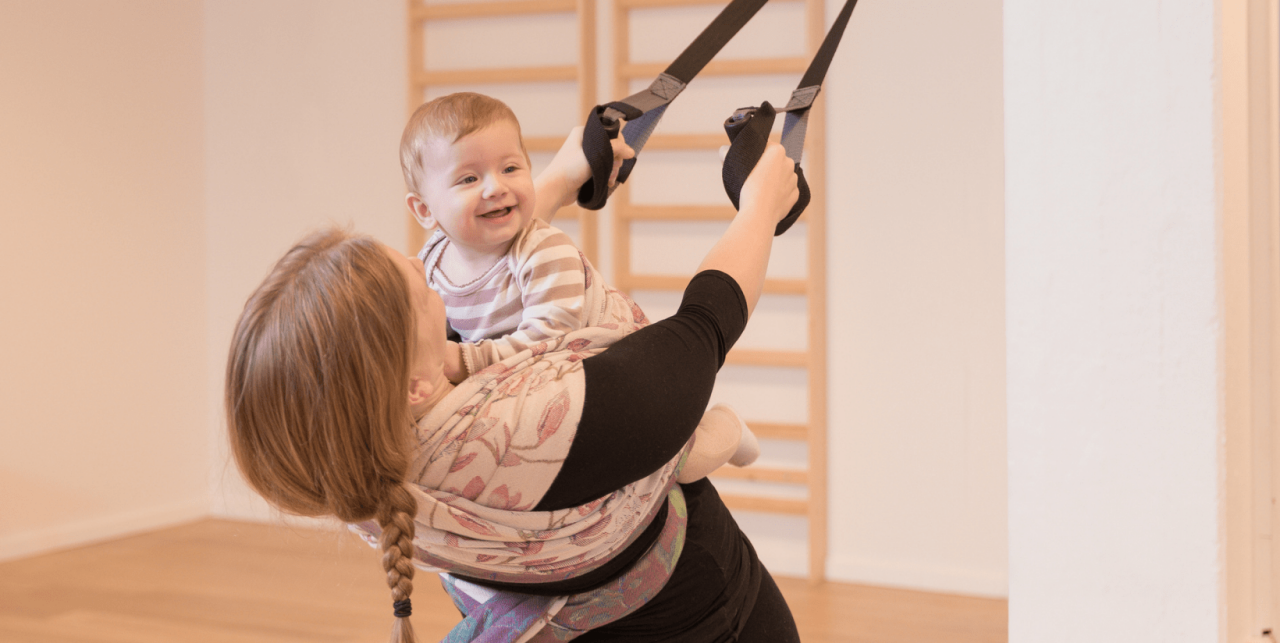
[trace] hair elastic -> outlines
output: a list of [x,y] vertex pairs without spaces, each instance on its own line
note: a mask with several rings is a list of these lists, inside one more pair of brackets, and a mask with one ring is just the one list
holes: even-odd
[[410,616],[412,612],[411,599],[405,599],[400,601],[395,601],[393,604],[394,612],[394,616],[398,618],[405,618]]

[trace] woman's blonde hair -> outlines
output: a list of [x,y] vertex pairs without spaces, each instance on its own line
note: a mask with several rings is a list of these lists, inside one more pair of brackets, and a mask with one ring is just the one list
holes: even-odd
[[[513,111],[502,101],[483,94],[468,92],[459,92],[434,99],[419,106],[411,116],[403,132],[400,147],[401,166],[406,185],[410,192],[421,194],[419,181],[423,171],[422,155],[429,140],[439,138],[452,142],[496,123],[505,121],[513,124],[520,136],[520,123]],[[521,137],[521,149],[528,161],[528,155]]]
[[[254,490],[283,511],[306,516],[332,515],[348,523],[374,519],[382,526],[380,541],[387,580],[399,614],[412,593],[415,500],[403,484],[410,459],[412,423],[408,402],[410,359],[415,340],[415,324],[407,283],[392,257],[375,240],[331,229],[308,237],[285,254],[248,300],[235,329],[227,367],[225,402],[232,452],[241,472]],[[391,642],[410,643],[415,639],[408,618],[397,616]]]

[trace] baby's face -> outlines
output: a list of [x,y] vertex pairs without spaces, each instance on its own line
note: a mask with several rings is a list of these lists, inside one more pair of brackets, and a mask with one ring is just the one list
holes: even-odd
[[533,216],[535,196],[531,171],[515,123],[500,121],[452,142],[437,137],[428,141],[423,154],[423,175],[420,181],[422,199],[429,212],[428,218],[442,229],[452,242],[476,253],[504,253],[513,239]]

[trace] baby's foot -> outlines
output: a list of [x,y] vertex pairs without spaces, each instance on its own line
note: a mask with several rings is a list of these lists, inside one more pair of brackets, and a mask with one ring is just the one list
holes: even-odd
[[708,412],[720,412],[728,414],[740,428],[739,444],[735,452],[729,459],[729,464],[740,467],[749,465],[756,461],[761,453],[758,440],[745,422],[731,407],[721,404],[716,404]]

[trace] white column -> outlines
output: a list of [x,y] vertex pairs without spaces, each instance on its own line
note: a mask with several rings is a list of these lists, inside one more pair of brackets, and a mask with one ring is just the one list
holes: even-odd
[[1037,0],[1005,0],[1006,235],[1011,642],[1214,641],[1218,635],[1219,548],[1220,322],[1217,243],[1215,8],[1213,0],[1050,3]]

